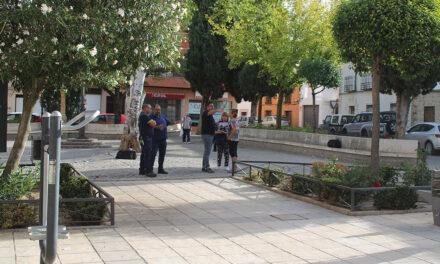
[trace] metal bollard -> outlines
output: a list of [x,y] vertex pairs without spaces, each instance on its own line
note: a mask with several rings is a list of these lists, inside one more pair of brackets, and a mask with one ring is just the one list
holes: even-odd
[[39,240],[40,249],[41,253],[40,258],[40,263],[45,264],[51,264],[56,261],[57,251],[57,242],[58,238],[68,238],[68,234],[65,227],[58,227],[59,203],[60,165],[61,137],[61,113],[56,111],[51,114],[47,113],[43,114],[42,127],[42,157],[40,183],[40,206],[39,210],[40,214],[39,220],[40,226],[28,228],[31,240]]

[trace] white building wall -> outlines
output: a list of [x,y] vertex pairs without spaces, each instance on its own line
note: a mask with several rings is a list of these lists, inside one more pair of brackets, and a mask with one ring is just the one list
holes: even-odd
[[[351,64],[344,64],[341,68],[341,77],[342,77],[340,89],[339,100],[339,114],[350,114],[350,106],[354,106],[355,114],[367,111],[367,105],[372,105],[372,94],[371,90],[362,90],[364,84],[364,78],[371,78],[371,75],[367,75],[355,74],[355,73]],[[380,111],[389,111],[396,102],[396,98],[394,94],[390,95],[386,94],[380,94]],[[346,91],[347,85],[350,85],[354,83],[352,91]],[[352,78],[350,82],[347,78]]]
[[[322,124],[326,116],[330,114],[333,114],[333,110],[330,102],[338,100],[339,94],[339,88],[329,88],[320,93],[316,95],[316,105],[319,105],[319,115],[318,124]],[[310,87],[305,84],[301,86],[300,94],[301,93],[300,105],[299,122],[300,126],[304,125],[303,116],[304,118],[303,110],[305,105],[313,105],[312,93]]]
[[252,104],[251,102],[242,100],[241,102],[237,104],[238,114],[239,116],[243,116],[243,113],[246,113],[246,116],[251,116],[251,108]]

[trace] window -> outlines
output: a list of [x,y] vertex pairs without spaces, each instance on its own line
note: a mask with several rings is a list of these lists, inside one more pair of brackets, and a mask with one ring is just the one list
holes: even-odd
[[353,117],[351,116],[342,116],[341,121],[341,125],[348,124],[346,123],[351,123],[353,119]]
[[372,79],[371,75],[367,74],[369,75],[361,75],[361,90],[364,91],[371,90],[372,88]]
[[435,107],[433,106],[425,106],[424,109],[424,122],[435,122]]
[[332,118],[329,114],[328,117],[327,115],[324,121],[324,124],[330,124]]
[[338,124],[339,120],[339,116],[333,116],[331,123],[334,124]]
[[247,112],[241,112],[241,116],[246,117],[247,116]]
[[390,106],[390,111],[396,112],[397,108],[397,104],[395,103],[391,103]]
[[421,124],[419,125],[417,125],[411,128],[408,132],[409,133],[420,132],[422,128],[423,125]]
[[347,92],[355,91],[356,90],[355,85],[355,80],[354,76],[346,76],[344,79],[344,91]]
[[289,104],[291,103],[291,99],[292,95],[290,92],[290,94],[286,94],[284,98],[284,103]]
[[353,122],[357,123],[361,121],[361,115],[357,115],[354,120]]
[[108,115],[107,118],[107,123],[114,124],[115,120],[115,115]]
[[265,99],[265,104],[272,104],[272,97],[266,96]]
[[266,110],[265,113],[266,118],[267,116],[271,116],[272,115],[272,111],[270,110]]
[[372,112],[373,110],[373,105],[366,105],[366,112]]
[[421,132],[427,132],[433,129],[434,127],[433,125],[425,124],[422,126]]
[[351,115],[355,114],[355,106],[349,106],[349,114],[351,114]]
[[360,118],[360,122],[368,122],[372,121],[372,114],[362,114]]

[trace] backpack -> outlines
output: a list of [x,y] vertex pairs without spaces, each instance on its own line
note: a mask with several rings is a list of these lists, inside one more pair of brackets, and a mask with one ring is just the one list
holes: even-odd
[[342,146],[341,141],[338,139],[332,139],[334,140],[329,140],[327,144],[328,147],[333,148],[341,148]]

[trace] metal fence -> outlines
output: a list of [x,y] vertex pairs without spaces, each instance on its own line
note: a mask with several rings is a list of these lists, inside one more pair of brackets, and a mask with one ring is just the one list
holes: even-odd
[[[374,210],[374,195],[383,191],[396,189],[396,187],[377,187],[355,188],[341,185],[329,182],[325,182],[317,178],[311,176],[313,164],[309,163],[286,162],[270,161],[240,161],[236,163],[236,170],[232,172],[232,176],[241,176],[246,180],[253,181],[271,187],[276,187],[281,190],[286,191],[303,196],[326,202],[330,204],[349,209],[352,211],[367,210]],[[410,186],[409,188],[415,190],[431,190],[431,186]]]

